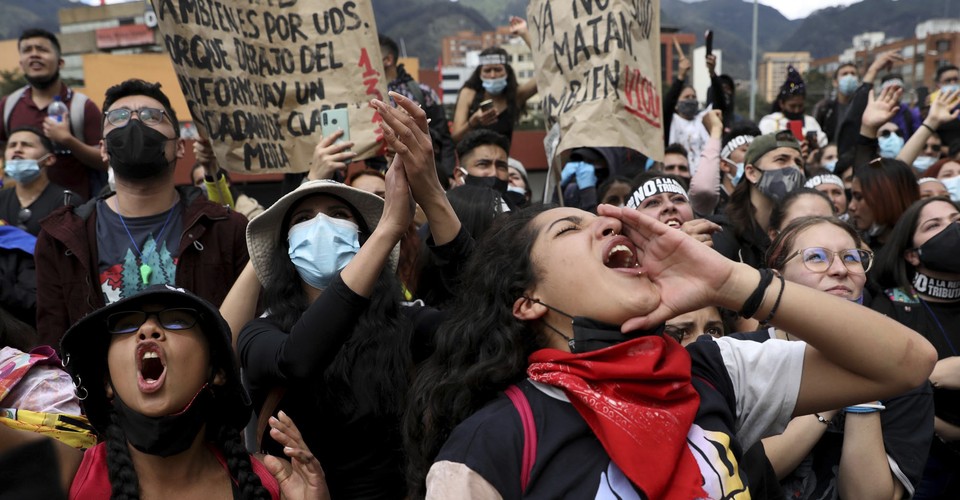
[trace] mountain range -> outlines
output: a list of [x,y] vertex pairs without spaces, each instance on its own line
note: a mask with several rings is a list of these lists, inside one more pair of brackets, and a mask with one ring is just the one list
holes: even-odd
[[[864,0],[851,6],[820,9],[804,19],[790,20],[771,7],[759,5],[758,45],[760,53],[768,51],[808,51],[816,58],[839,53],[851,45],[853,36],[867,31],[882,31],[889,37],[912,37],[917,23],[933,18],[960,15],[960,7],[951,4],[956,0]],[[432,67],[439,58],[442,37],[461,31],[489,31],[506,24],[511,15],[524,17],[528,0],[404,0],[372,0],[379,31],[402,43],[409,55],[419,57],[423,66]],[[737,78],[748,78],[749,71],[753,5],[749,0],[703,0],[699,1],[661,0],[662,25],[697,34],[699,44],[706,29],[714,30],[714,47],[723,51],[723,70]],[[23,28],[35,26],[58,31],[58,18],[49,13],[76,5],[68,0],[31,0],[27,2],[0,0],[0,39],[15,38]]]

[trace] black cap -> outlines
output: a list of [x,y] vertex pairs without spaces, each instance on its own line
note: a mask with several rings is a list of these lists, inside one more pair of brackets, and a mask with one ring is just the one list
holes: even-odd
[[222,414],[218,420],[240,428],[249,421],[251,408],[250,399],[241,383],[238,365],[233,349],[230,327],[214,306],[205,300],[183,289],[167,285],[154,285],[135,295],[120,300],[88,314],[71,327],[62,338],[60,346],[64,366],[73,377],[85,413],[98,432],[103,433],[108,425],[112,403],[107,399],[104,382],[107,376],[107,353],[112,337],[107,328],[107,318],[114,313],[135,310],[146,304],[158,303],[167,307],[187,307],[197,310],[200,315],[198,325],[208,341],[211,358],[211,366],[224,372],[227,381],[221,386],[212,386],[215,399],[214,410]]

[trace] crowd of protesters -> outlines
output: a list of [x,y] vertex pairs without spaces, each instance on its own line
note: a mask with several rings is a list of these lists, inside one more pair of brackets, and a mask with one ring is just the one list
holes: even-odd
[[[520,84],[502,48],[484,49],[448,123],[435,91],[413,79],[398,62],[397,43],[379,37],[390,94],[372,101],[389,154],[351,168],[353,143],[320,136],[305,177],[266,208],[234,187],[207,140],[195,140],[191,185],[176,186],[173,174],[186,146],[176,112],[161,85],[134,79],[116,83],[102,97],[77,94],[59,79],[63,61],[56,35],[31,28],[17,42],[27,86],[3,98],[4,189],[0,191],[0,463],[0,498],[534,498],[739,499],[960,498],[960,82],[960,68],[941,65],[927,103],[904,103],[905,83],[892,69],[897,53],[878,54],[866,69],[844,63],[833,76],[835,94],[807,111],[803,77],[791,67],[770,113],[754,123],[734,113],[734,81],[705,59],[712,84],[705,109],[687,80],[692,66],[681,52],[679,73],[663,96],[665,155],[659,162],[627,147],[580,147],[562,153],[555,195],[537,204],[528,171],[510,155],[514,128],[537,89],[534,81]],[[57,99],[72,113],[59,122],[45,111]],[[510,31],[530,44],[525,20],[512,17]]]

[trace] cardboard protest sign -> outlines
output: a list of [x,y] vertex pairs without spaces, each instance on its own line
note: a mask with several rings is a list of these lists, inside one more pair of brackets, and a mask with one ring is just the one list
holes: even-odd
[[663,141],[660,63],[659,0],[531,0],[527,11],[532,41],[538,89],[549,124],[559,121],[561,133],[559,152],[584,146],[629,147],[655,159],[663,159]]
[[377,123],[380,119],[367,104],[371,98],[384,99],[386,90],[374,16],[370,2],[323,0],[151,0],[163,37],[164,44],[172,60],[192,117],[201,134],[209,138],[220,165],[231,170],[257,173],[299,172],[308,170],[314,148],[321,138],[321,111],[333,108],[348,109],[349,136],[360,159],[382,153],[383,143]]

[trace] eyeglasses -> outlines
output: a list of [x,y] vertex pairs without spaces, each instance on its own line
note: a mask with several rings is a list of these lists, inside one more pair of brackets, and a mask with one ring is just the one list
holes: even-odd
[[155,316],[163,328],[169,330],[184,330],[193,327],[200,320],[200,313],[194,309],[186,308],[170,308],[157,311],[128,311],[111,314],[107,319],[107,329],[110,334],[126,334],[136,332],[151,316]]
[[863,274],[869,270],[872,264],[873,256],[873,252],[868,250],[856,249],[841,250],[836,252],[820,247],[812,247],[799,250],[788,257],[784,262],[785,263],[799,255],[803,257],[801,261],[805,268],[813,272],[820,273],[826,272],[831,266],[835,256],[840,256],[840,260],[850,273]]
[[882,138],[886,138],[890,136],[891,134],[895,134],[899,136],[903,136],[902,135],[901,131],[897,130],[894,130],[887,129],[880,131],[878,135]]
[[136,114],[141,122],[147,125],[156,125],[160,123],[166,113],[161,109],[144,107],[136,110],[132,110],[127,108],[119,108],[108,111],[105,115],[107,121],[111,124],[118,127],[122,127],[128,124],[132,116]]

